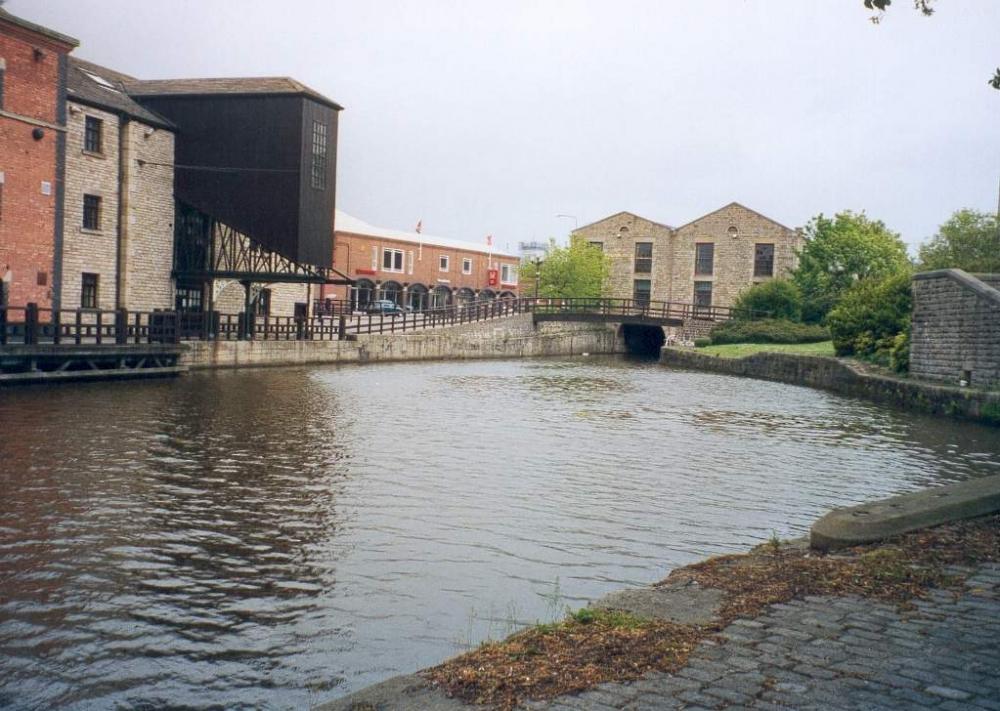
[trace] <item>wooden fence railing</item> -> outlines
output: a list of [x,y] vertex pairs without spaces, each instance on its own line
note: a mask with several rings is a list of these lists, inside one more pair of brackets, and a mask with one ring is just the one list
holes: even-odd
[[356,314],[319,314],[304,318],[284,316],[252,316],[211,312],[100,310],[93,309],[53,310],[30,304],[23,306],[0,306],[0,345],[117,345],[149,343],[174,343],[190,340],[338,340],[362,334],[407,332],[506,317],[526,313],[552,316],[585,314],[607,320],[634,318],[668,321],[699,319],[714,321],[728,320],[733,315],[729,308],[654,301],[647,302],[628,299],[566,299],[523,298],[475,302],[415,312]]

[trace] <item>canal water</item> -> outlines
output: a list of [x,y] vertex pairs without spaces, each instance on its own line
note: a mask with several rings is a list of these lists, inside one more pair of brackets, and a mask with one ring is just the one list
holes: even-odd
[[0,708],[304,708],[396,674],[430,665],[488,637],[501,637],[519,625],[549,619],[615,588],[657,581],[673,568],[713,554],[742,550],[773,535],[798,536],[827,509],[935,484],[1000,473],[1000,430],[914,416],[814,390],[616,359],[580,358],[258,370],[196,374],[172,381],[0,390]]

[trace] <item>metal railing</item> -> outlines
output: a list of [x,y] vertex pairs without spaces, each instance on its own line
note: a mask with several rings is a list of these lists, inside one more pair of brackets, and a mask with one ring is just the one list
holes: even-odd
[[666,322],[695,320],[722,321],[732,318],[732,309],[725,307],[701,306],[672,302],[601,298],[581,299],[528,298],[472,302],[416,312],[358,314],[348,313],[318,314],[308,317],[231,314],[158,310],[142,311],[85,309],[59,310],[41,308],[34,304],[23,306],[0,306],[0,345],[117,345],[151,343],[174,343],[193,340],[340,340],[368,334],[403,333],[532,313],[541,316],[585,316],[610,321],[627,318]]

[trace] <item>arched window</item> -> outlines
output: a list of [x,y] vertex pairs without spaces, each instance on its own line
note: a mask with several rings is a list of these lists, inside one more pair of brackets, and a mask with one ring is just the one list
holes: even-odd
[[482,289],[478,295],[478,301],[492,301],[496,299],[496,294],[493,290],[489,289]]
[[422,311],[428,308],[429,298],[429,292],[427,287],[421,284],[413,284],[408,287],[408,305],[412,311]]
[[452,293],[450,288],[446,286],[440,285],[435,287],[431,294],[431,309],[440,309],[449,306],[452,302]]
[[456,303],[461,306],[473,302],[475,299],[475,292],[470,288],[464,287],[457,290],[455,297]]
[[401,305],[402,299],[402,287],[398,282],[392,281],[386,281],[381,286],[379,299],[390,300],[397,304]]

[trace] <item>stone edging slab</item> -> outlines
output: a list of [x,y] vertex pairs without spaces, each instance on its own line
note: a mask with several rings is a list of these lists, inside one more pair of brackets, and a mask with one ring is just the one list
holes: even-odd
[[909,532],[950,522],[981,516],[1000,510],[1000,474],[902,495],[858,506],[836,509],[819,519],[811,528],[810,545],[818,550],[833,550],[882,540]]

